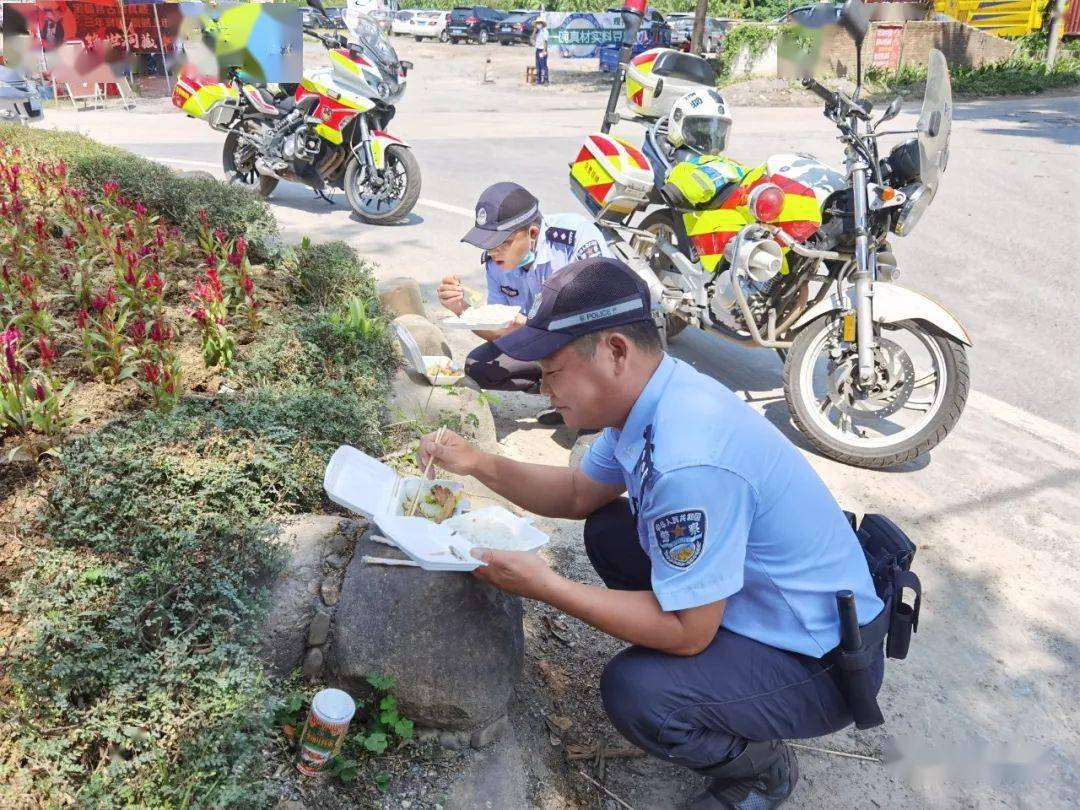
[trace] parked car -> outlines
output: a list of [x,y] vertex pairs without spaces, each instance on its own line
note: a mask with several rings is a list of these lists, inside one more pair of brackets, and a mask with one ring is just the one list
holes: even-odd
[[519,44],[530,44],[535,22],[540,12],[532,11],[512,12],[498,24],[497,38],[501,45]]
[[411,34],[411,28],[414,18],[418,12],[415,10],[400,10],[394,16],[391,22],[391,34],[396,36],[407,35]]
[[425,38],[435,38],[444,43],[450,40],[446,29],[450,19],[450,13],[442,10],[424,10],[418,12],[414,18],[411,33],[417,41],[421,41]]
[[455,44],[462,40],[472,40],[484,45],[496,37],[498,24],[507,16],[504,12],[484,6],[473,6],[469,7],[456,7],[452,9],[447,27],[450,43]]
[[[668,15],[667,20],[672,29],[672,47],[688,52],[690,50],[694,24],[694,14],[678,13]],[[704,45],[707,52],[718,52],[731,25],[731,20],[707,17],[705,23]]]

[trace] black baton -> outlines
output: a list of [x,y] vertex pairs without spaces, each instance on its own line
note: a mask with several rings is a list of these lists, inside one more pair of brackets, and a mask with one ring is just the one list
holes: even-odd
[[873,650],[863,650],[862,634],[859,625],[854,594],[850,589],[836,592],[836,599],[840,625],[840,649],[837,661],[841,674],[846,699],[857,729],[871,728],[883,723],[884,719],[876,699],[876,692],[870,677],[870,666],[873,660]]

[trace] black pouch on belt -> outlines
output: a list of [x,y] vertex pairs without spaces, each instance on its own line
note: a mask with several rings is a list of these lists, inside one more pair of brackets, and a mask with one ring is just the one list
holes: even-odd
[[858,526],[856,533],[865,555],[876,590],[889,612],[889,621],[886,654],[889,658],[902,659],[907,656],[912,634],[917,631],[921,602],[921,583],[917,575],[910,570],[916,551],[915,545],[893,521],[881,514],[867,514]]

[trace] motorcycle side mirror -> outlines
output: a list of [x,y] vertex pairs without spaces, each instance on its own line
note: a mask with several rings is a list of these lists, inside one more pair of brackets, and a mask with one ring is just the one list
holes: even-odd
[[890,103],[877,123],[878,126],[896,117],[900,111],[902,103],[902,99],[900,96],[896,96]]
[[839,23],[852,38],[859,49],[862,45],[868,32],[870,22],[868,13],[862,0],[846,0],[840,12]]
[[307,5],[313,9],[319,12],[323,17],[327,16],[325,7],[322,0],[307,0]]
[[408,75],[406,74],[414,68],[414,62],[404,60],[399,62],[399,64],[402,70],[404,75]]

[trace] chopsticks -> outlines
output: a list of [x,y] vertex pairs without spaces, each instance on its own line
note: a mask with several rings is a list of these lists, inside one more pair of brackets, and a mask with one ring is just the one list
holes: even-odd
[[[408,512],[407,516],[414,516],[423,492],[423,482],[427,479],[434,461],[434,455],[429,459],[419,482],[417,492]],[[445,426],[441,426],[436,433],[435,440],[436,445],[440,444],[445,431]]]

